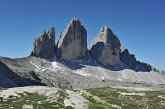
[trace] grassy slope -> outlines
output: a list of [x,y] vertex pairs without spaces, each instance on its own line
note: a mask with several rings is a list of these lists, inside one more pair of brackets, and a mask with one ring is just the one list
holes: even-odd
[[[162,98],[164,97],[165,97],[165,91],[145,91],[141,92],[137,91],[130,91],[122,89],[106,88],[95,88],[93,89],[87,89],[87,93],[88,91],[92,96],[85,98],[88,99],[90,101],[89,104],[90,109],[114,109],[112,108],[116,109],[117,107],[121,107],[123,109],[143,109],[141,108],[147,109],[145,108],[152,109],[165,109],[165,98]],[[96,100],[94,96],[96,96],[100,98],[103,102],[100,102]],[[138,95],[129,95],[129,93],[135,93]],[[120,93],[128,93],[128,95],[123,95]],[[141,93],[144,95],[139,95],[137,94]],[[164,96],[161,98],[162,97],[160,97],[158,96]]]
[[[126,109],[143,109],[141,108],[148,109],[165,109],[165,90],[159,91],[129,91],[124,89],[110,88],[93,88],[91,89],[82,90],[86,92],[86,94],[81,95],[83,96],[89,101],[88,103],[89,109],[115,109],[119,108]],[[56,94],[56,99],[51,102],[49,101],[47,97],[43,95],[39,95],[38,93],[29,93],[25,92],[24,94],[20,94],[20,97],[12,97],[6,101],[0,102],[0,109],[8,109],[9,107],[13,107],[13,109],[21,109],[24,104],[31,105],[33,105],[33,108],[36,109],[73,109],[75,108],[68,106],[69,107],[65,107],[64,102],[65,97],[67,97],[68,96],[65,89],[60,89]],[[124,96],[123,94],[124,92]]]
[[15,97],[11,98],[6,101],[0,102],[0,109],[7,109],[11,107],[14,107],[11,109],[22,109],[22,107],[24,104],[29,105],[33,105],[33,108],[36,109],[61,109],[59,108],[68,109],[72,109],[74,108],[69,106],[65,107],[64,102],[63,102],[66,96],[66,91],[63,89],[61,89],[57,92],[56,97],[57,99],[52,102],[51,103],[48,99],[47,101],[47,97],[43,95],[39,95],[38,93],[29,93],[25,92],[24,94],[20,94],[19,93],[20,97]]

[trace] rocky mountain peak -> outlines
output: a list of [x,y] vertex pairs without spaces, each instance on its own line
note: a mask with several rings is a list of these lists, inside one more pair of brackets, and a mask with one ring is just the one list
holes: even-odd
[[55,30],[53,26],[52,28],[50,28],[47,32],[44,30],[41,36],[43,39],[43,37],[51,39],[55,39]]
[[69,60],[76,59],[80,59],[85,58],[87,49],[87,32],[83,25],[81,25],[81,23],[78,18],[73,18],[64,29],[61,33],[60,35],[60,39],[59,39],[57,44],[58,50],[58,58],[63,59]]
[[117,48],[121,46],[120,41],[117,37],[115,34],[114,36],[114,34],[110,28],[106,26],[103,26],[100,30],[100,31],[94,39],[93,42],[93,44],[96,44],[98,42],[105,42],[103,43],[108,44],[112,47],[110,48]]
[[92,58],[93,56],[94,58],[97,62],[102,64],[107,65],[113,66],[119,64],[120,60],[120,47],[121,45],[119,40],[116,35],[115,36],[111,29],[106,26],[103,26],[100,30],[100,31],[96,36],[93,41],[93,43],[90,54],[91,54]]
[[55,55],[55,30],[53,26],[51,29],[46,32],[46,31],[43,32],[41,36],[34,39],[33,46],[33,50],[31,54],[33,56],[34,56],[47,59],[53,59]]
[[55,30],[53,26],[51,29],[50,27],[50,31],[49,29],[47,33],[48,34],[49,38],[55,39]]
[[66,28],[70,28],[68,27],[72,28],[76,28],[78,26],[82,26],[80,20],[77,18],[73,18],[68,24],[66,27]]
[[73,17],[75,18],[72,18],[71,22],[80,22],[79,18]]
[[127,67],[136,71],[151,71],[153,68],[149,65],[145,63],[136,60],[136,59],[135,55],[131,54],[128,50],[121,46],[120,40],[118,38],[109,27],[105,26],[101,27],[100,30],[95,37],[94,37],[92,46],[90,50],[87,49],[87,32],[84,26],[83,26],[78,18],[73,18],[67,25],[63,30],[60,35],[60,37],[57,43],[57,47],[55,47],[55,31],[54,27],[51,28],[47,31],[43,31],[42,35],[34,40],[33,45],[34,46],[31,55],[42,58],[48,59],[52,59],[56,55],[57,59],[67,60],[88,59],[94,60],[96,62],[100,64],[111,66],[115,66],[120,65],[121,62],[125,64]]
[[146,63],[138,61],[137,60],[134,54],[132,54],[128,51],[129,50],[123,47],[121,47],[120,50],[120,60],[125,64],[131,69],[135,70],[136,71],[148,71],[148,72],[153,70],[154,71],[159,72],[157,69],[150,65]]
[[103,35],[109,36],[109,35],[113,36],[114,34],[110,28],[106,26],[102,26],[104,27],[101,27],[100,32],[100,34],[105,34]]

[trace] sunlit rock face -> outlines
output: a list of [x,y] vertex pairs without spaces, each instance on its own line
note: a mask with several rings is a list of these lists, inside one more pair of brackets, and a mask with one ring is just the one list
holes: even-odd
[[71,20],[61,33],[60,36],[60,38],[57,44],[58,51],[57,54],[58,58],[61,59],[69,60],[82,59],[86,58],[87,50],[87,32],[83,25],[82,26],[80,21],[78,21],[80,20],[75,18]]
[[44,31],[41,36],[34,39],[33,46],[33,50],[31,54],[33,56],[34,56],[47,59],[53,59],[55,55],[55,32],[54,28],[50,28],[52,29],[48,30],[48,32],[46,32]]
[[91,49],[90,54],[93,59],[97,61],[96,62],[100,63],[100,64],[113,66],[119,64],[120,62],[120,47],[121,45],[119,40],[116,35],[115,36],[111,29],[105,26],[101,28],[100,31],[93,40],[92,48]]

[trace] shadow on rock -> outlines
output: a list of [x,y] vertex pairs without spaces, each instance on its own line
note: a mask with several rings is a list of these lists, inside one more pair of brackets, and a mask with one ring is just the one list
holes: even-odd
[[[0,87],[8,88],[15,87],[27,86],[34,85],[46,85],[42,83],[41,83],[39,79],[33,80],[25,78],[23,78],[18,75],[9,68],[3,63],[0,61],[0,76],[1,74],[0,81]],[[39,78],[33,73],[35,72],[31,72],[31,74],[37,78]]]

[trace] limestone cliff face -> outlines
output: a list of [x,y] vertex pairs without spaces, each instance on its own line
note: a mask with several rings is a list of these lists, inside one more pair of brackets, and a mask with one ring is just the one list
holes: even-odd
[[135,69],[136,65],[136,60],[135,55],[129,53],[128,49],[126,49],[122,47],[121,46],[120,56],[120,60],[126,64],[129,68],[134,69]]
[[55,55],[55,32],[54,28],[52,28],[47,32],[44,31],[41,36],[35,39],[34,38],[33,46],[33,50],[31,54],[33,56],[39,57],[47,59],[53,59]]
[[112,66],[116,65],[120,63],[120,47],[121,45],[119,40],[116,35],[115,36],[111,29],[105,26],[101,28],[100,31],[95,38],[94,38],[92,47],[90,53],[91,57],[93,57],[96,61],[96,62],[100,63],[104,65],[108,65]]
[[87,32],[83,25],[82,27],[80,20],[79,22],[79,19],[73,18],[75,19],[72,19],[69,23],[64,29],[61,33],[60,36],[60,38],[57,44],[57,46],[58,50],[57,55],[59,59],[71,60],[78,59],[84,59],[86,57],[87,49]]
[[151,70],[158,72],[158,70],[150,65],[149,64],[138,61],[136,59],[135,55],[131,54],[130,54],[128,50],[122,47],[121,46],[120,55],[120,60],[124,63],[131,69],[135,70],[136,71],[153,71]]

